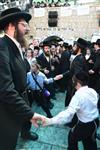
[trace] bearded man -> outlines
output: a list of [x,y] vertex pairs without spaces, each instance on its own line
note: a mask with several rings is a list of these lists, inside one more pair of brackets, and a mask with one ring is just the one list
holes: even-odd
[[[22,47],[26,46],[25,45],[25,41],[24,38],[25,34],[29,31],[29,28],[28,23],[31,18],[31,15],[25,12],[23,12],[18,8],[10,8],[8,9],[3,11],[0,15],[0,30],[3,30],[5,34],[4,37],[0,38],[0,150],[14,150],[16,146],[18,136],[24,123],[28,121],[32,122],[34,125],[38,126],[37,121],[38,120],[43,120],[43,116],[40,115],[35,113],[31,110],[27,96],[27,89],[26,91],[27,86],[26,73],[26,68],[22,51]],[[39,137],[36,135],[34,135],[34,139],[36,139]]]
[[70,70],[68,78],[69,78],[68,83],[69,81],[67,88],[67,92],[65,102],[65,106],[68,106],[72,96],[73,96],[74,92],[75,92],[73,87],[72,78],[73,76],[77,74],[77,73],[81,71],[88,72],[88,70],[86,62],[85,57],[84,57],[87,45],[88,44],[87,41],[81,38],[80,38],[74,43],[73,50],[73,55],[75,55],[75,56],[70,66]]
[[[54,77],[54,70],[55,70],[54,66],[52,62],[51,53],[50,49],[51,45],[47,42],[43,42],[42,49],[43,49],[43,53],[36,58],[37,61],[41,68],[41,71],[45,74],[47,78]],[[45,85],[45,86],[50,92],[52,100],[53,99],[55,99],[55,90],[54,83],[50,83],[49,85]],[[53,106],[51,103],[51,108]]]

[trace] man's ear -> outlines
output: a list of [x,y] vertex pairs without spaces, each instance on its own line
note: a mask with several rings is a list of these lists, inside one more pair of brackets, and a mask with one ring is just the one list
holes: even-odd
[[78,89],[83,85],[79,82],[77,82],[76,85],[76,89]]

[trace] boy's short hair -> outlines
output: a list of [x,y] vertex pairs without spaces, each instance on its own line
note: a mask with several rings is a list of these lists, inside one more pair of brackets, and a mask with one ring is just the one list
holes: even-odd
[[80,82],[81,85],[87,85],[88,84],[88,80],[89,78],[88,73],[84,72],[85,71],[82,71],[78,72],[75,76],[74,74],[73,81],[76,82]]
[[37,68],[40,69],[40,66],[36,60],[34,60],[31,62],[31,66],[32,64],[36,65]]

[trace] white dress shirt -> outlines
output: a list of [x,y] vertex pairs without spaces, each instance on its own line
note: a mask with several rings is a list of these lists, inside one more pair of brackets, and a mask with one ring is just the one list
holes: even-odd
[[76,91],[75,95],[73,96],[69,105],[66,110],[63,111],[59,113],[59,114],[52,118],[50,120],[51,123],[49,124],[62,124],[69,123],[72,119],[75,113],[76,113],[77,116],[80,121],[84,123],[90,122],[97,118],[98,118],[99,114],[97,106],[98,100],[98,95],[94,89],[88,87],[88,86],[84,86],[82,87]]

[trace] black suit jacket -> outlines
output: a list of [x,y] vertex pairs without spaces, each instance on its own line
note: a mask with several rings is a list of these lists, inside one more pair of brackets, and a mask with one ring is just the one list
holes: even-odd
[[67,50],[63,51],[63,53],[61,54],[60,63],[60,73],[63,73],[69,70],[70,68],[70,57],[71,55],[69,51]]
[[[95,73],[93,74],[95,79],[93,80],[93,87],[99,94],[100,95],[100,49],[98,49],[98,51],[96,52],[96,61],[95,60],[94,67],[92,68]],[[100,108],[100,104],[99,104],[99,108]],[[100,102],[99,102],[100,103]]]
[[[34,113],[33,113],[28,105],[28,100],[25,95],[25,98],[22,93],[25,91],[27,85],[26,84],[26,70],[25,66],[24,61],[21,57],[20,53],[17,47],[13,41],[7,36],[5,35],[4,37],[0,39],[0,123],[1,121],[0,126],[0,149],[14,150],[14,148],[16,144],[17,137],[21,127],[22,122],[28,120],[32,117]],[[5,135],[4,133],[5,131]]]
[[78,72],[83,71],[88,73],[88,69],[87,64],[85,58],[82,54],[78,55],[77,55],[74,59],[71,65],[70,72],[71,76],[76,75]]
[[45,69],[49,70],[49,74],[46,74],[47,77],[51,77],[52,75],[51,69],[51,65],[49,61],[48,62],[44,54],[42,53],[41,55],[37,57],[37,61],[41,67],[43,69],[47,68]]

